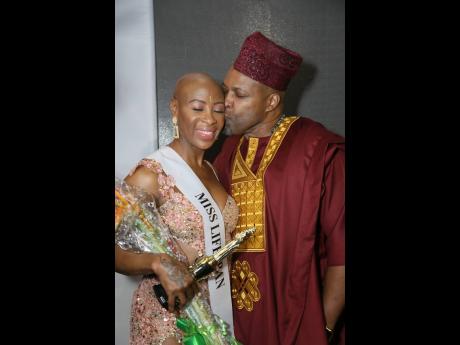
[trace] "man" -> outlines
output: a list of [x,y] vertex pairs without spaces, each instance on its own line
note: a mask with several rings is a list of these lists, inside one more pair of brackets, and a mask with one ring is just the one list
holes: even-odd
[[344,182],[345,170],[344,139],[326,129],[320,124],[307,118],[283,115],[283,102],[289,81],[296,73],[302,61],[301,55],[276,44],[257,31],[246,38],[238,56],[224,80],[226,118],[225,133],[229,135],[214,163],[221,182],[238,203],[240,213],[235,233],[255,225],[256,233],[234,254],[231,270],[233,313],[236,338],[245,345],[295,345],[326,345],[338,339],[337,324],[344,309],[345,299],[344,239],[345,235]]

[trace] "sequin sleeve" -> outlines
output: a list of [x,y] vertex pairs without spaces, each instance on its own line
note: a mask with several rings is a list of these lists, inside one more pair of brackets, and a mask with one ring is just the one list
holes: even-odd
[[133,175],[136,170],[141,166],[145,167],[154,173],[158,176],[157,180],[159,185],[159,191],[160,195],[163,199],[167,199],[171,198],[174,194],[174,190],[175,182],[173,177],[165,174],[160,163],[158,161],[151,159],[147,159],[145,158],[140,161],[137,164],[129,173],[129,176]]

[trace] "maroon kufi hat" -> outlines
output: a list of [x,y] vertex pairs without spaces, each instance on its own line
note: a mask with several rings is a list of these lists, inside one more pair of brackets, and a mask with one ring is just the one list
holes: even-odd
[[279,46],[259,32],[255,32],[246,38],[242,46],[238,56],[233,65],[234,69],[259,82],[279,91],[284,91],[286,90],[290,80],[296,73],[299,68],[303,58],[297,53],[286,48]]

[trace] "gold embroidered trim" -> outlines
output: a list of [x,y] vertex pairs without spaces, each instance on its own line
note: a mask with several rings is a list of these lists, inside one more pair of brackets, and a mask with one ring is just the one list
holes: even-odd
[[238,151],[233,171],[234,171],[232,178],[233,182],[231,186],[232,195],[239,208],[239,214],[237,224],[234,230],[234,235],[250,227],[256,226],[256,232],[242,243],[240,245],[236,251],[242,252],[255,251],[265,251],[265,240],[263,222],[264,224],[264,197],[263,182],[262,178],[255,177],[251,170],[246,165]]
[[248,168],[251,169],[252,166],[254,161],[257,150],[258,145],[259,141],[259,138],[250,137],[249,139],[247,155],[246,154],[246,159],[245,161]]
[[242,157],[240,151],[240,147],[243,141],[243,136],[238,146],[237,151],[232,170],[232,180],[231,187],[232,195],[236,202],[239,208],[239,215],[237,224],[234,230],[235,235],[236,234],[250,227],[256,226],[256,232],[240,245],[236,251],[241,252],[262,252],[266,250],[264,222],[265,216],[264,199],[264,185],[263,180],[265,172],[272,160],[292,123],[300,117],[297,116],[284,118],[272,136],[267,146],[256,174],[253,173],[247,163]]
[[289,117],[286,117],[280,124],[275,132],[271,137],[269,142],[266,148],[261,162],[256,176],[263,176],[268,166],[271,162],[278,149],[286,134],[291,125],[300,117],[298,116],[293,116]]
[[252,272],[249,263],[246,261],[241,262],[236,259],[231,271],[231,293],[232,297],[235,301],[235,304],[238,310],[244,309],[249,312],[253,310],[255,301],[256,302],[261,299],[261,295],[258,286],[259,279],[256,273]]

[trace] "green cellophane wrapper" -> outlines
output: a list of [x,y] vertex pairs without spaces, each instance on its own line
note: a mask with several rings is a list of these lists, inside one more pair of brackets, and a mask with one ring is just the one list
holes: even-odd
[[[123,249],[141,253],[165,253],[182,261],[186,260],[175,240],[171,235],[168,228],[162,221],[153,197],[141,189],[127,184],[121,180],[115,177],[115,243]],[[219,316],[212,313],[210,306],[203,293],[195,296],[180,313],[176,323],[177,327],[182,330],[183,336],[182,342],[186,345],[240,345],[229,332],[227,325]]]

